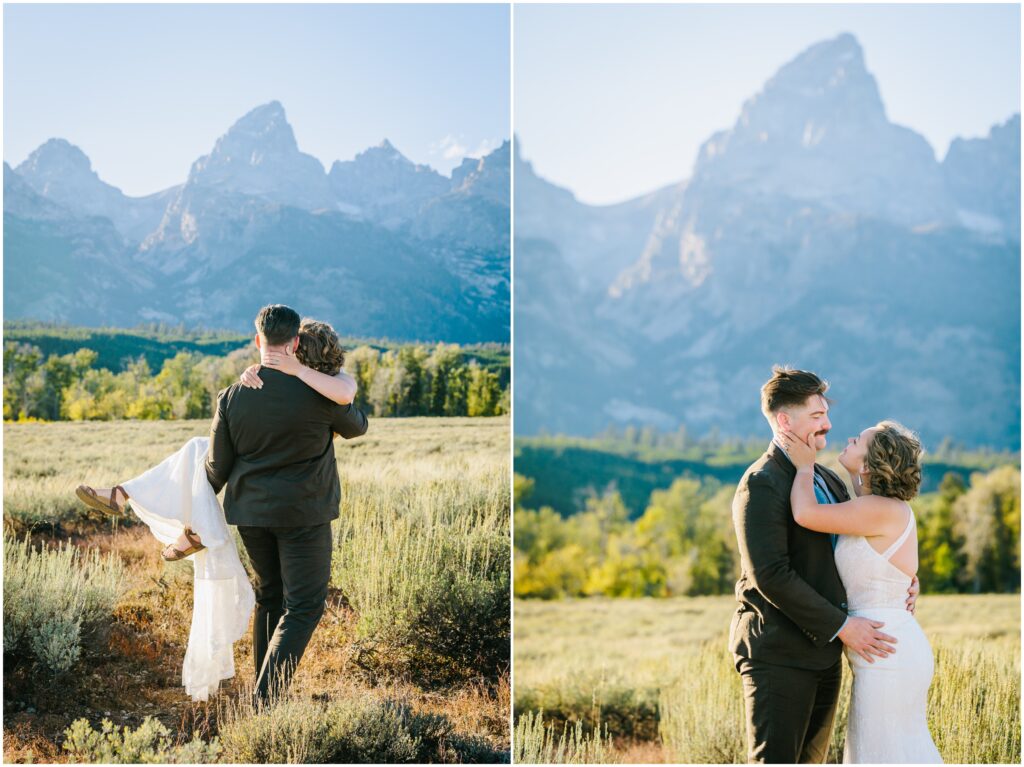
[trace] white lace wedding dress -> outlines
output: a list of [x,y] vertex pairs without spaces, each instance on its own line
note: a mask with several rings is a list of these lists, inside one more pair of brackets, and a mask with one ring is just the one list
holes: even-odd
[[254,593],[225,520],[223,511],[207,478],[204,466],[209,447],[209,437],[195,437],[162,462],[138,477],[122,484],[130,499],[131,508],[162,544],[171,544],[178,538],[185,526],[189,526],[199,535],[206,547],[190,557],[194,567],[194,606],[190,633],[183,666],[182,681],[187,693],[195,700],[204,701],[216,690],[220,681],[234,676],[233,644],[246,633],[254,604]]
[[863,536],[840,536],[835,551],[835,561],[848,596],[849,614],[885,622],[882,631],[898,639],[895,653],[870,663],[847,647],[846,654],[854,675],[848,727],[843,758],[843,763],[943,763],[929,731],[926,718],[927,695],[934,669],[934,658],[929,642],[914,616],[906,610],[907,591],[912,579],[889,560],[907,540],[916,524],[908,503],[909,519],[900,537],[883,553],[877,552]]

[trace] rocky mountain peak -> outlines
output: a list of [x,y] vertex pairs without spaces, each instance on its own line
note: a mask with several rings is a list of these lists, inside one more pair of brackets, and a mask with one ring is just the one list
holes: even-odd
[[186,189],[181,193],[188,197],[195,188],[218,189],[261,198],[273,202],[312,210],[332,206],[323,165],[314,157],[300,151],[282,105],[275,100],[251,110],[238,120],[216,142],[211,153],[200,158],[192,165]]
[[484,156],[477,158],[466,157],[452,172],[452,188],[456,191],[476,191],[508,205],[511,144],[506,140],[496,149]]
[[210,162],[241,163],[258,166],[269,156],[289,157],[300,154],[292,127],[285,116],[285,110],[279,101],[270,101],[249,112],[233,125],[217,141],[210,156]]
[[58,173],[63,174],[70,173],[95,175],[88,157],[80,148],[61,138],[51,138],[31,153],[25,161],[18,166],[17,172],[24,177],[53,174]]
[[[379,167],[383,170],[388,165],[400,165],[405,170],[411,169],[424,170],[428,166],[418,166],[410,160],[393,145],[388,139],[384,138],[379,144],[368,148],[357,154],[352,162],[369,167]],[[340,165],[345,166],[342,162],[336,161],[331,169]]]
[[888,121],[875,78],[866,70],[862,48],[852,35],[844,34],[811,46],[777,71],[760,92],[746,102],[733,128],[713,135],[702,147],[693,173],[695,182],[763,194],[780,194],[795,200],[811,200],[828,208],[884,218],[915,227],[949,220],[953,211],[945,194],[933,149],[921,135]]

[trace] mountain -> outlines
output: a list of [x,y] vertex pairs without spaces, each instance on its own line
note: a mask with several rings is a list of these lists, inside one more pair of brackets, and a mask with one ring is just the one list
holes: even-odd
[[889,219],[908,226],[925,225],[948,218],[952,212],[942,187],[940,169],[929,144],[921,135],[888,121],[875,79],[866,69],[862,49],[853,35],[846,34],[812,46],[778,71],[758,94],[745,103],[733,129],[714,135],[701,148],[694,173],[696,180],[711,185],[745,189],[750,193],[810,201],[831,209]]
[[83,151],[62,139],[50,139],[14,170],[5,164],[5,316],[86,324],[136,325],[147,320],[248,330],[258,306],[271,302],[293,303],[303,314],[325,318],[346,334],[410,340],[508,341],[510,316],[508,152],[506,148],[503,199],[501,150],[471,163],[477,172],[461,171],[449,178],[411,162],[387,142],[359,154],[354,161],[333,164],[330,175],[317,159],[300,151],[282,105],[276,100],[245,113],[192,167],[184,184],[143,198],[130,198],[100,179]]
[[148,291],[155,287],[151,281],[131,268],[130,253],[124,244],[123,236],[109,219],[100,216],[78,215],[67,207],[39,194],[5,162],[4,167],[4,311],[11,317],[117,316],[122,292]]
[[143,197],[135,198],[124,195],[119,189],[103,182],[92,168],[90,160],[81,149],[62,139],[50,139],[34,151],[14,170],[31,188],[44,198],[64,206],[77,216],[98,216],[110,219],[125,240],[136,241],[145,236],[159,221],[170,197],[174,194],[175,188]]
[[[413,218],[427,201],[448,192],[449,180],[427,166],[414,164],[400,152],[385,138],[381,143],[360,153],[351,161],[337,161],[332,165],[329,175],[329,183],[340,209],[392,227]],[[508,200],[508,188],[504,193]]]
[[528,163],[516,160],[515,433],[595,433],[612,422],[747,435],[766,432],[757,392],[775,362],[816,369],[833,383],[835,433],[846,436],[885,417],[903,420],[933,445],[947,435],[970,444],[1019,448],[1020,344],[1019,116],[994,129],[987,138],[955,143],[941,164],[923,137],[887,121],[875,79],[866,71],[860,45],[848,34],[813,46],[778,71],[743,107],[734,127],[705,141],[689,178],[672,187],[613,207],[587,206],[535,174]]
[[942,166],[947,188],[956,204],[959,220],[966,226],[1019,241],[1021,221],[1020,168],[1021,155],[1020,150],[1021,121],[1019,113],[1001,125],[993,127],[986,138],[966,139],[958,138],[953,141]]

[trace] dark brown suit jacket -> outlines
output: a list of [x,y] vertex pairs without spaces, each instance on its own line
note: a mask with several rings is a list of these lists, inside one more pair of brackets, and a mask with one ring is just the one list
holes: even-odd
[[293,527],[319,525],[339,516],[340,486],[333,444],[334,432],[347,439],[365,434],[368,426],[366,416],[352,405],[342,406],[327,399],[295,377],[263,367],[259,373],[264,382],[262,389],[249,389],[237,383],[220,392],[211,431],[211,444],[206,466],[208,478],[216,493],[226,485],[224,508],[227,521],[233,525],[264,527]]
[[[767,452],[748,468],[739,484],[733,502],[733,518],[741,560],[741,574],[735,590],[739,605],[731,624],[730,647],[735,655],[774,664],[816,670],[828,668],[841,658],[841,641],[830,641],[847,618],[847,596],[835,565],[831,536],[798,526],[791,513],[790,492],[797,470],[774,442]],[[815,470],[839,502],[850,500],[844,484],[832,471],[816,465]]]

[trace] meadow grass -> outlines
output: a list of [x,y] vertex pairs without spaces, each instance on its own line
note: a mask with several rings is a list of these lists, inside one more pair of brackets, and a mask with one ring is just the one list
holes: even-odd
[[83,646],[103,637],[112,622],[114,605],[127,586],[121,559],[109,554],[103,557],[95,550],[85,553],[70,544],[34,549],[27,537],[21,540],[4,535],[3,643],[4,659],[16,663],[30,662],[42,673],[56,677],[70,670],[82,655]]
[[[586,733],[605,723],[615,746],[605,751],[608,761],[624,760],[618,746],[635,738],[661,743],[665,760],[687,763],[732,763],[745,761],[741,685],[726,645],[727,629],[736,602],[729,596],[655,600],[573,600],[549,602],[518,600],[515,606],[515,717],[542,710],[547,721],[559,728],[582,723]],[[936,652],[936,672],[929,698],[929,722],[936,743],[947,762],[1019,763],[1020,595],[923,596],[919,602],[917,615]],[[829,760],[841,761],[851,676],[847,668]]]
[[408,673],[425,682],[444,682],[481,675],[495,678],[508,668],[510,632],[509,591],[509,479],[507,456],[479,454],[446,458],[411,456],[400,464],[401,471],[367,477],[356,471],[346,489],[342,515],[336,525],[337,551],[333,561],[332,583],[341,590],[358,616],[360,663],[369,669]]
[[[89,513],[73,496],[77,483],[106,486],[127,480],[161,461],[192,437],[208,434],[208,421],[4,424],[5,531],[31,537],[32,547],[63,545],[119,559],[128,588],[108,611],[113,627],[96,654],[79,659],[60,691],[44,684],[27,668],[5,673],[4,761],[67,761],[74,753],[62,749],[72,724],[82,719],[70,744],[80,758],[149,748],[164,736],[154,720],[169,729],[176,748],[201,749],[219,737],[220,760],[338,758],[470,762],[507,762],[510,750],[508,656],[509,421],[504,418],[372,419],[368,434],[356,440],[335,442],[343,493],[328,606],[295,676],[289,698],[260,720],[245,708],[253,675],[250,636],[235,644],[236,674],[209,703],[191,703],[179,683],[191,615],[192,563],[164,563],[148,528],[129,519],[115,524]],[[308,716],[331,723],[328,729],[312,729],[308,744],[288,749],[278,735],[308,725]],[[427,587],[430,583],[456,584],[455,599]],[[108,719],[121,740],[113,744],[102,732],[101,722]],[[444,618],[424,632],[424,615]],[[491,611],[482,617],[474,609],[482,604]]]
[[611,744],[606,734],[599,728],[588,732],[581,721],[571,725],[564,723],[561,727],[544,721],[543,711],[528,711],[518,718],[514,735],[514,751],[513,762],[517,764],[582,764],[607,763]]

